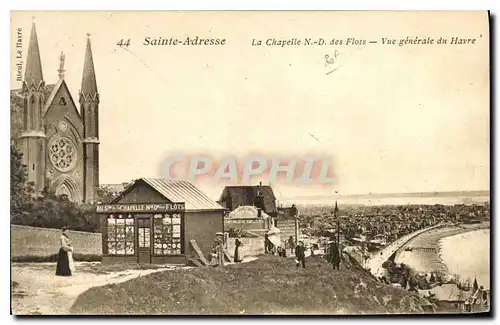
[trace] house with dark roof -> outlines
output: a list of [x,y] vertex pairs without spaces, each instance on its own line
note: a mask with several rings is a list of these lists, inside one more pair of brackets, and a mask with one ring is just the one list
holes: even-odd
[[[217,232],[223,232],[224,222],[224,208],[210,198],[188,181],[174,181],[151,178],[137,179],[109,204],[101,204],[97,206],[96,211],[100,216],[103,248],[103,263],[116,262],[166,264],[187,264],[189,259],[203,254],[206,258],[211,254],[213,242]],[[196,240],[197,248],[193,247],[191,240]]]
[[226,186],[223,191],[219,199],[218,203],[230,211],[232,211],[241,206],[254,206],[259,209],[260,209],[268,215],[275,218],[278,214],[275,195],[271,186],[263,186],[261,182],[259,185],[253,186]]

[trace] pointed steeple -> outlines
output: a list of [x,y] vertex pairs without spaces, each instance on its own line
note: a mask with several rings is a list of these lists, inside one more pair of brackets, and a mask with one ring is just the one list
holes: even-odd
[[84,67],[83,72],[80,98],[80,102],[85,101],[98,101],[97,91],[97,87],[94,66],[90,38],[90,34],[87,34],[88,37],[85,55]]
[[83,177],[84,182],[83,191],[83,198],[84,202],[92,203],[96,201],[99,187],[99,104],[99,97],[97,89],[92,51],[91,49],[90,34],[87,34],[88,37],[87,42],[81,88],[79,101],[80,103],[80,111],[82,115],[83,129],[84,170]]
[[28,84],[35,84],[37,87],[43,79],[42,68],[39,49],[36,28],[35,23],[33,20],[30,39],[27,59],[26,63],[25,78],[25,82]]

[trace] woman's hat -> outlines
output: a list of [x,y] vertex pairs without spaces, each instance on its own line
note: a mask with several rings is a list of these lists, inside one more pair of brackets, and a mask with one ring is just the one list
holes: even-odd
[[223,233],[221,232],[217,232],[216,235],[221,235],[222,237]]

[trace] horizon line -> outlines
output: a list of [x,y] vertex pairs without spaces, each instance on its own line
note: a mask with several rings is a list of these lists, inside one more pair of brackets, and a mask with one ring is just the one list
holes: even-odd
[[286,196],[279,198],[280,200],[307,199],[328,199],[353,198],[393,198],[398,197],[402,198],[407,197],[440,197],[449,195],[458,196],[480,197],[481,196],[490,196],[490,190],[466,190],[464,191],[439,191],[417,192],[409,192],[387,193],[371,193],[371,192],[364,194],[344,194],[346,195],[338,194],[336,195],[334,194],[330,196],[324,195],[295,196]]

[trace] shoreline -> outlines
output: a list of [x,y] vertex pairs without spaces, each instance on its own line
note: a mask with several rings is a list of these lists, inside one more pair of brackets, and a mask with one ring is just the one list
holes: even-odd
[[[490,222],[478,224],[465,224],[449,226],[444,226],[436,229],[432,229],[428,231],[418,235],[403,245],[396,251],[394,259],[396,263],[404,263],[419,273],[425,273],[441,271],[452,277],[454,275],[449,273],[449,267],[446,263],[443,257],[443,252],[442,241],[446,238],[475,231],[486,230],[490,230]],[[404,251],[408,248],[412,248],[412,251]]]
[[[453,236],[448,236],[443,238],[438,242],[439,246],[439,256],[443,262],[447,267],[448,274],[454,277],[458,277],[457,281],[472,281],[476,280],[479,286],[490,288],[491,284],[489,244],[484,242],[489,239],[491,229],[477,228],[470,231],[461,233]],[[456,254],[454,252],[461,252]]]

